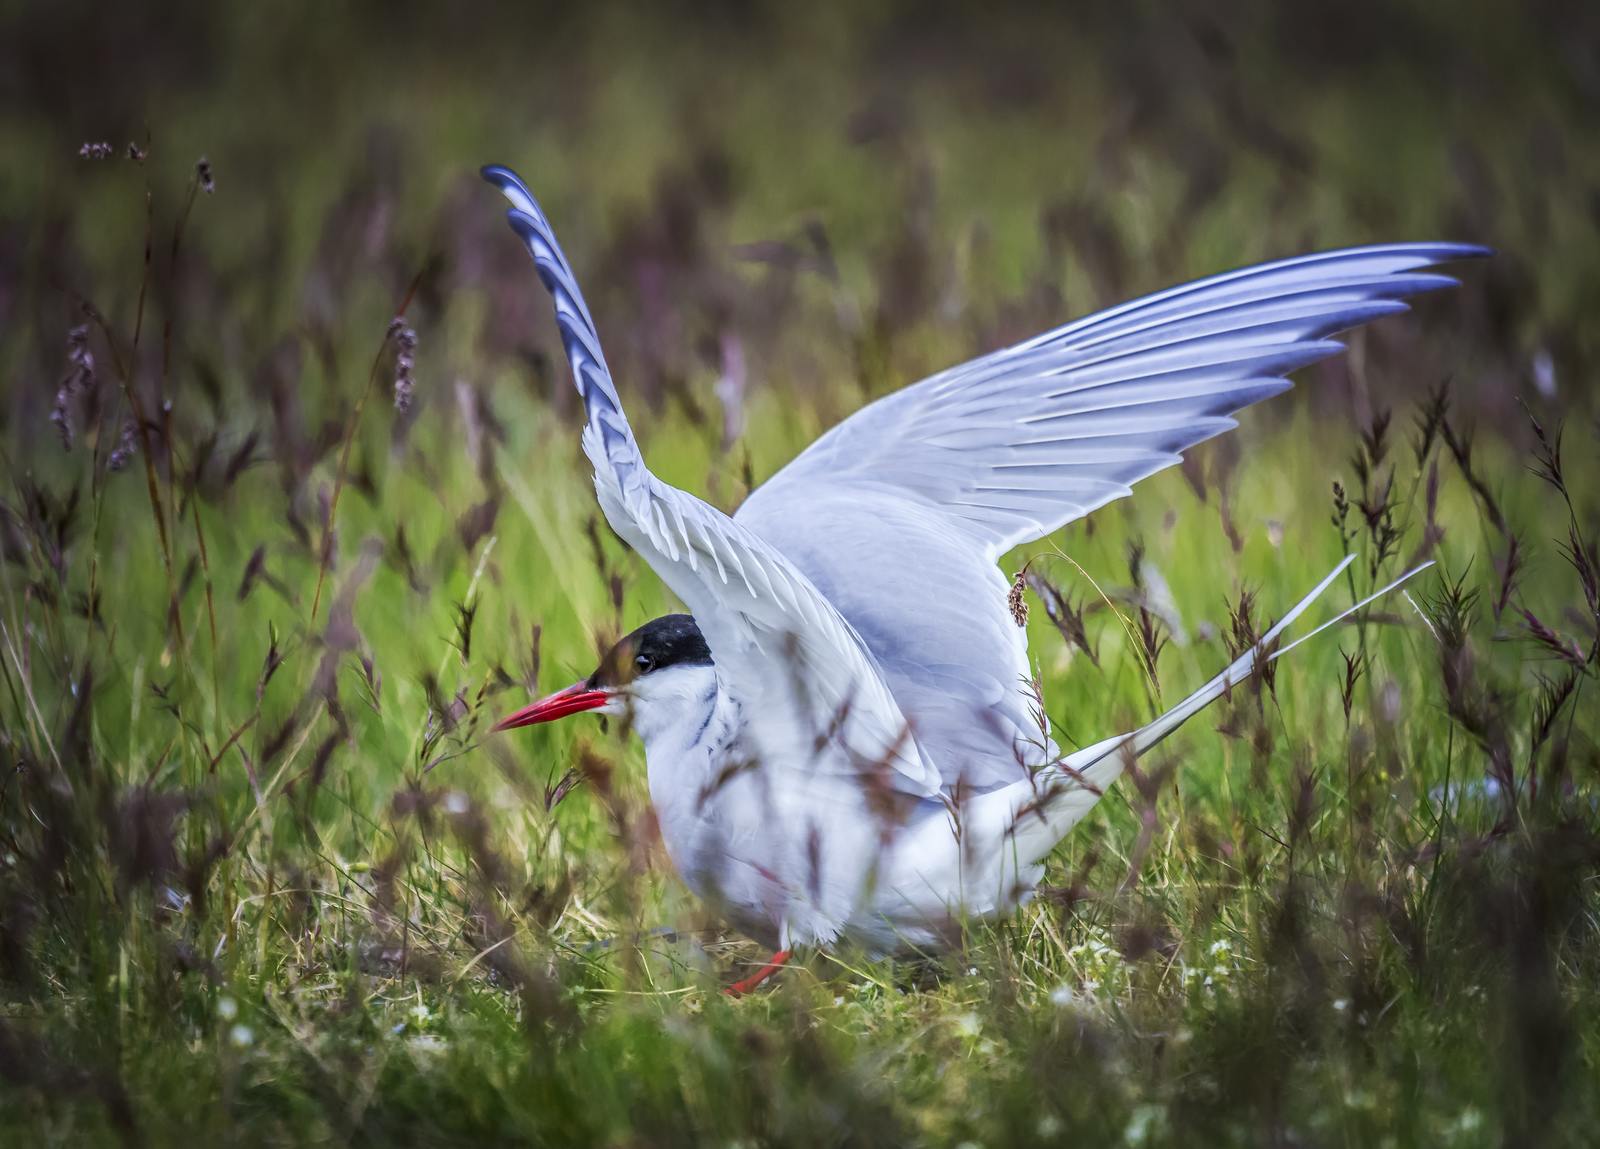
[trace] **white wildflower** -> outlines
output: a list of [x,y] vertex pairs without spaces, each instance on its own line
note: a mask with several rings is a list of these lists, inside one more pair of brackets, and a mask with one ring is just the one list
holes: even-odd
[[1156,1105],[1147,1104],[1138,1106],[1133,1111],[1124,1132],[1124,1142],[1130,1145],[1143,1145],[1148,1143],[1161,1133],[1165,1125],[1165,1109]]

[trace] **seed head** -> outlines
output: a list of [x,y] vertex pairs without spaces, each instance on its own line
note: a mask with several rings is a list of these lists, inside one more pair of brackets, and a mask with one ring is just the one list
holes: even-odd
[[73,431],[70,418],[70,407],[71,395],[68,384],[64,382],[58,389],[52,408],[50,419],[55,428],[65,450],[70,451],[73,443]]
[[86,376],[92,381],[94,370],[94,357],[88,346],[89,330],[87,324],[75,326],[69,330],[67,340],[68,358],[77,375]]
[[95,360],[88,344],[88,325],[79,325],[70,329],[67,337],[68,369],[58,388],[50,416],[65,449],[71,450],[73,439],[71,420],[73,399],[94,387],[96,381]]
[[403,414],[412,406],[414,391],[414,354],[418,341],[416,331],[406,324],[402,317],[396,316],[389,325],[387,334],[395,343],[397,350],[395,361],[395,374],[393,388],[395,409]]
[[208,158],[203,156],[196,162],[196,175],[200,188],[208,195],[214,193],[215,187],[212,167]]
[[137,450],[135,435],[137,428],[131,419],[123,423],[117,444],[108,457],[107,466],[110,471],[116,472],[125,468]]
[[1007,601],[1009,612],[1016,626],[1020,628],[1025,627],[1028,619],[1029,608],[1024,597],[1026,571],[1020,571],[1015,574],[1008,594]]

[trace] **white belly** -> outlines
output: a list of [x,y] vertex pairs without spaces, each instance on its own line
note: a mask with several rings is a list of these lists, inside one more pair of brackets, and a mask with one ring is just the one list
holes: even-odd
[[845,943],[879,954],[905,949],[941,949],[954,942],[961,920],[1006,912],[1030,897],[1040,874],[1039,866],[1019,862],[999,827],[1013,803],[996,794],[985,800],[992,809],[962,811],[965,833],[957,834],[957,820],[943,803],[911,799],[838,768],[803,775],[743,764],[732,753],[692,760],[650,758],[651,789],[667,850],[685,883],[741,931],[774,948]]
[[847,775],[822,772],[798,779],[792,770],[764,769],[726,753],[702,762],[650,762],[651,788],[665,845],[683,880],[696,895],[708,901],[743,931],[776,948],[834,943],[843,925],[872,899],[885,846],[897,831],[892,821],[877,816],[861,786]]

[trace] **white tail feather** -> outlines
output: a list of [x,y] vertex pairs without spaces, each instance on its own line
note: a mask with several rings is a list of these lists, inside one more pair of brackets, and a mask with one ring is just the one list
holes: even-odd
[[1137,730],[1109,738],[1077,752],[1040,772],[1033,789],[1050,795],[1042,804],[1036,799],[1023,804],[1027,813],[1013,825],[1017,852],[1027,864],[1040,860],[1089,811],[1129,762],[1143,755],[1185,722],[1235,686],[1248,680],[1261,662],[1271,663],[1301,644],[1345,620],[1434,564],[1429,562],[1416,567],[1291,643],[1272,650],[1280,635],[1318,599],[1355,558],[1347,555],[1323,580],[1226,669],[1157,718]]

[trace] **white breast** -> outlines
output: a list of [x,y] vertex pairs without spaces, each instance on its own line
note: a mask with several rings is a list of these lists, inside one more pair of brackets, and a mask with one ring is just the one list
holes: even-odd
[[949,831],[943,804],[904,795],[886,777],[876,786],[834,744],[812,745],[813,759],[802,771],[792,763],[766,764],[740,734],[750,729],[739,701],[717,686],[712,668],[696,667],[653,677],[676,679],[678,705],[662,707],[655,698],[640,708],[635,727],[645,744],[651,794],[666,849],[681,877],[696,895],[712,903],[742,931],[775,947],[830,944],[874,917],[873,904],[887,889],[885,878],[901,842]]

